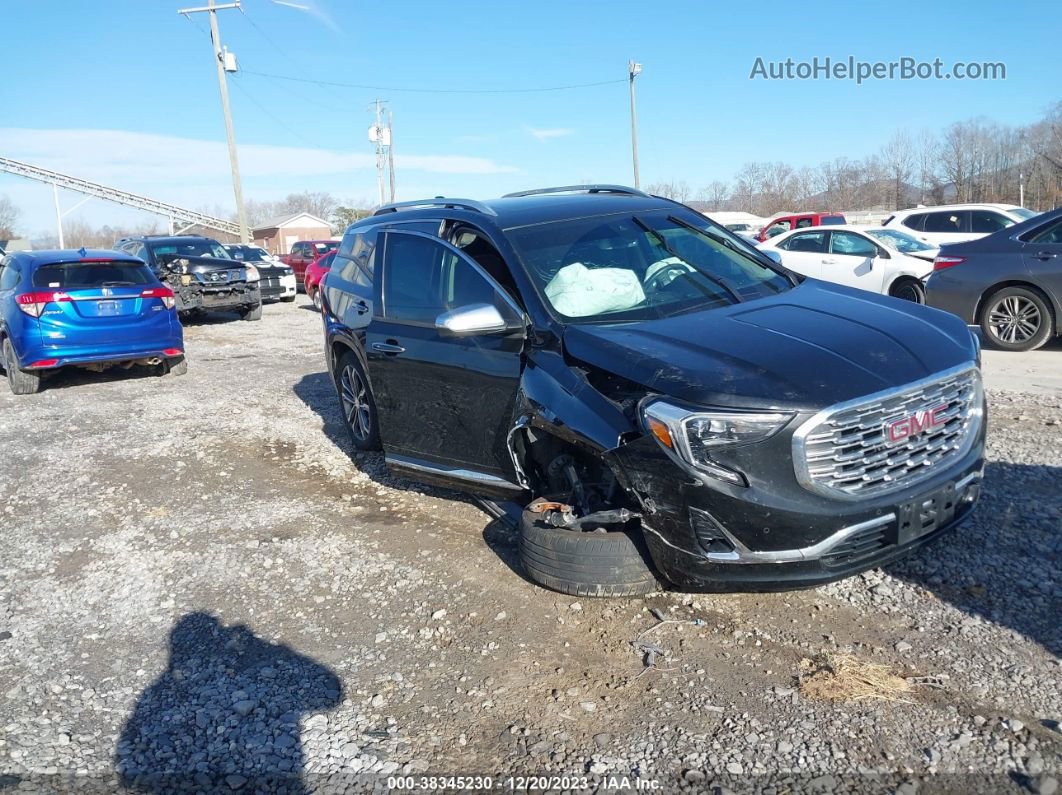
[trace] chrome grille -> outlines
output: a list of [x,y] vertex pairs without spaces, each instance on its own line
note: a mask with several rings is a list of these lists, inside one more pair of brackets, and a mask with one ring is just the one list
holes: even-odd
[[[966,366],[926,380],[827,408],[807,421],[794,435],[794,461],[798,479],[806,488],[831,497],[854,499],[900,490],[932,475],[940,466],[965,453],[976,438],[983,411],[982,389],[979,371],[975,367]],[[893,441],[888,430],[895,423],[902,423],[913,417],[923,417],[933,409],[934,426]]]

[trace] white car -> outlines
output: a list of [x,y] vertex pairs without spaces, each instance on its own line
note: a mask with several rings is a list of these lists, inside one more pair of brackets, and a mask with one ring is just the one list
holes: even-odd
[[882,225],[891,228],[897,228],[936,246],[980,238],[1035,216],[1035,212],[1022,207],[1004,204],[957,204],[931,207],[920,207],[898,211],[883,221]]
[[758,248],[777,257],[786,268],[807,276],[921,303],[925,301],[924,279],[933,271],[933,260],[937,250],[898,230],[885,228],[848,225],[833,225],[826,227],[810,227],[785,232],[759,244]]

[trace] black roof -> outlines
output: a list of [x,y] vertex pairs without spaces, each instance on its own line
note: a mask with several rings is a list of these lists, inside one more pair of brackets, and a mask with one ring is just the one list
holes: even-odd
[[133,240],[138,240],[156,242],[184,242],[196,240],[209,240],[213,242],[218,242],[213,238],[203,235],[133,235],[121,238],[118,242]]

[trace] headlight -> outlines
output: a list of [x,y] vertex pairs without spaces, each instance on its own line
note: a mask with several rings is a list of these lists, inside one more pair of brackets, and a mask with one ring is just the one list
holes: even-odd
[[258,269],[251,265],[246,265],[245,268],[247,281],[251,282],[255,282],[259,281],[260,277]]
[[735,485],[748,485],[743,475],[712,460],[711,453],[716,448],[744,445],[765,440],[783,427],[791,418],[792,414],[734,410],[696,411],[658,400],[643,406],[643,420],[646,428],[663,448],[681,464],[713,477]]

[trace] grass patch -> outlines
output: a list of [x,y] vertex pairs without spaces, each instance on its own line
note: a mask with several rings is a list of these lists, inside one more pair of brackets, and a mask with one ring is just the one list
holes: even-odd
[[905,696],[914,689],[909,682],[891,672],[888,666],[863,661],[850,654],[837,653],[814,659],[805,659],[800,662],[801,671],[798,676],[800,693],[805,699],[818,701],[851,702],[875,700],[910,703]]

